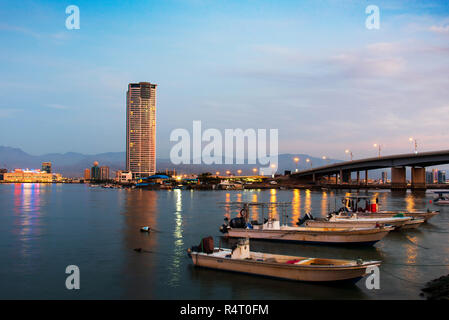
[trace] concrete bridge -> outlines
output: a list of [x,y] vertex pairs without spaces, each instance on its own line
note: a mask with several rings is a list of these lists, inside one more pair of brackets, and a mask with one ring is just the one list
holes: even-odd
[[357,184],[360,184],[360,172],[365,172],[363,182],[367,185],[368,177],[368,171],[376,169],[391,168],[391,189],[402,189],[407,188],[406,171],[406,167],[411,167],[411,186],[415,189],[426,189],[426,183],[425,167],[445,164],[449,164],[449,150],[438,151],[406,154],[393,155],[369,158],[343,162],[322,166],[301,171],[292,174],[291,177],[299,180],[303,182],[312,182],[317,183],[321,180],[326,177],[328,182],[335,174],[335,181],[340,184],[349,182],[352,172],[357,172]]

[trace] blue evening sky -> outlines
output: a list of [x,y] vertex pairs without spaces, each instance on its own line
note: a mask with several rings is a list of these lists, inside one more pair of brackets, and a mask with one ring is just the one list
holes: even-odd
[[[167,158],[170,149],[169,134],[175,128],[191,129],[193,120],[201,120],[204,128],[279,128],[280,153],[309,153],[316,156],[324,155],[345,159],[344,149],[350,148],[356,157],[375,155],[373,143],[381,143],[385,154],[411,151],[410,136],[417,138],[420,150],[449,149],[449,1],[369,1],[317,0],[311,1],[251,0],[67,1],[0,1],[0,145],[19,147],[30,153],[69,152],[96,153],[125,150],[125,92],[129,82],[150,81],[158,84],[157,109],[158,157]],[[365,9],[369,4],[380,7],[380,30],[367,30]],[[80,8],[80,30],[67,30],[65,7],[73,4]]]

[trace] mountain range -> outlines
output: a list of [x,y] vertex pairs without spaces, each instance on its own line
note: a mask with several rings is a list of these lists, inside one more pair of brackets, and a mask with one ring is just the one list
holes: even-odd
[[[111,152],[96,154],[85,154],[72,152],[64,153],[52,153],[41,155],[32,155],[25,152],[19,148],[0,146],[0,168],[4,168],[11,170],[18,168],[25,168],[34,169],[41,168],[42,162],[52,162],[52,172],[60,173],[67,177],[82,177],[84,169],[92,167],[94,161],[98,161],[100,166],[109,166],[112,177],[114,170],[125,170],[126,152]],[[234,173],[238,170],[242,170],[242,175],[247,174],[252,174],[252,169],[259,165],[249,164],[234,164],[230,165],[226,164],[219,165],[193,164],[189,165],[185,164],[175,165],[168,159],[157,159],[157,170],[161,172],[174,169],[178,172],[187,173],[194,173],[209,172],[214,173],[217,171],[224,172],[228,169]],[[282,173],[286,170],[295,171],[296,165],[293,159],[296,157],[300,158],[298,165],[298,169],[304,169],[310,167],[310,163],[305,162],[308,157],[314,167],[324,165],[331,163],[339,162],[342,160],[331,159],[325,160],[305,154],[280,154],[278,157],[278,173]]]

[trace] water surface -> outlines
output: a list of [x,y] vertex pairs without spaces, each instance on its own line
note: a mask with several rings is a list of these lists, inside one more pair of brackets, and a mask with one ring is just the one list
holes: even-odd
[[[51,299],[335,299],[420,299],[419,290],[425,282],[449,273],[449,209],[442,207],[441,214],[416,230],[391,233],[372,248],[349,248],[256,241],[251,243],[251,250],[292,255],[353,259],[357,258],[382,260],[380,290],[366,290],[363,280],[354,285],[323,285],[292,282],[197,268],[193,267],[186,254],[186,248],[198,244],[203,236],[213,235],[218,246],[221,238],[218,229],[227,211],[217,203],[229,201],[286,201],[293,202],[287,220],[292,224],[308,210],[315,216],[322,216],[340,204],[340,198],[345,192],[319,192],[301,190],[190,191],[186,190],[160,191],[92,188],[86,185],[36,184],[2,184],[0,188],[0,299]],[[431,193],[398,193],[369,191],[369,195],[378,196],[382,209],[436,209],[429,201],[434,197]],[[81,290],[67,290],[65,286],[65,267],[74,264],[81,269]],[[150,234],[139,232],[140,226],[150,226],[158,231]],[[152,252],[135,253],[134,248],[141,248]],[[223,247],[230,247],[233,243],[222,240]]]

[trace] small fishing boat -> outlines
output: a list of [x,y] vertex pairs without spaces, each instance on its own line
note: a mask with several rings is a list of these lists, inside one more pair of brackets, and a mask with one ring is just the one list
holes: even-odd
[[326,218],[315,218],[308,212],[303,218],[298,220],[297,225],[299,226],[303,224],[309,227],[343,227],[347,228],[354,227],[364,228],[375,227],[381,225],[389,225],[394,227],[398,229],[404,226],[414,218],[410,217],[382,217],[360,216],[356,214],[344,215],[338,214],[331,214]]
[[[353,195],[351,194],[346,196],[342,199],[343,207],[334,213],[340,213],[344,212],[349,213],[356,213],[360,216],[367,216],[375,218],[401,216],[410,217],[418,219],[422,219],[426,222],[433,217],[439,214],[439,211],[432,211],[428,209],[427,211],[418,211],[396,210],[378,210],[379,206],[377,197],[375,203],[371,203],[371,197],[367,196]],[[364,201],[365,205],[358,204],[362,200]]]
[[415,229],[419,227],[419,226],[425,222],[425,220],[424,219],[416,218],[411,219],[413,220],[408,221],[402,226],[398,229],[400,230],[409,229]]
[[[265,203],[257,202],[247,203],[237,202],[231,204],[236,204],[242,207],[238,216],[229,221],[229,219],[225,218],[226,223],[220,227],[220,231],[228,237],[239,238],[246,238],[264,240],[298,242],[305,243],[343,245],[372,245],[384,238],[395,227],[381,225],[362,228],[358,227],[311,227],[291,226],[287,225],[286,220],[287,216],[285,210],[289,203]],[[277,209],[281,209],[279,216],[283,219],[282,223],[274,217],[269,217],[265,220],[262,209],[262,222],[255,220],[249,222],[249,208],[256,206],[260,209],[277,207]]]
[[438,195],[433,201],[434,204],[439,205],[449,205],[449,191],[435,191],[434,193]]
[[188,250],[188,254],[191,258],[195,266],[242,273],[297,281],[318,282],[352,281],[355,282],[367,275],[368,268],[378,267],[382,263],[378,261],[346,260],[338,259],[328,259],[304,257],[282,255],[257,252],[250,252],[249,239],[241,239],[234,249],[214,248],[210,250],[201,250],[201,247],[193,247]]

